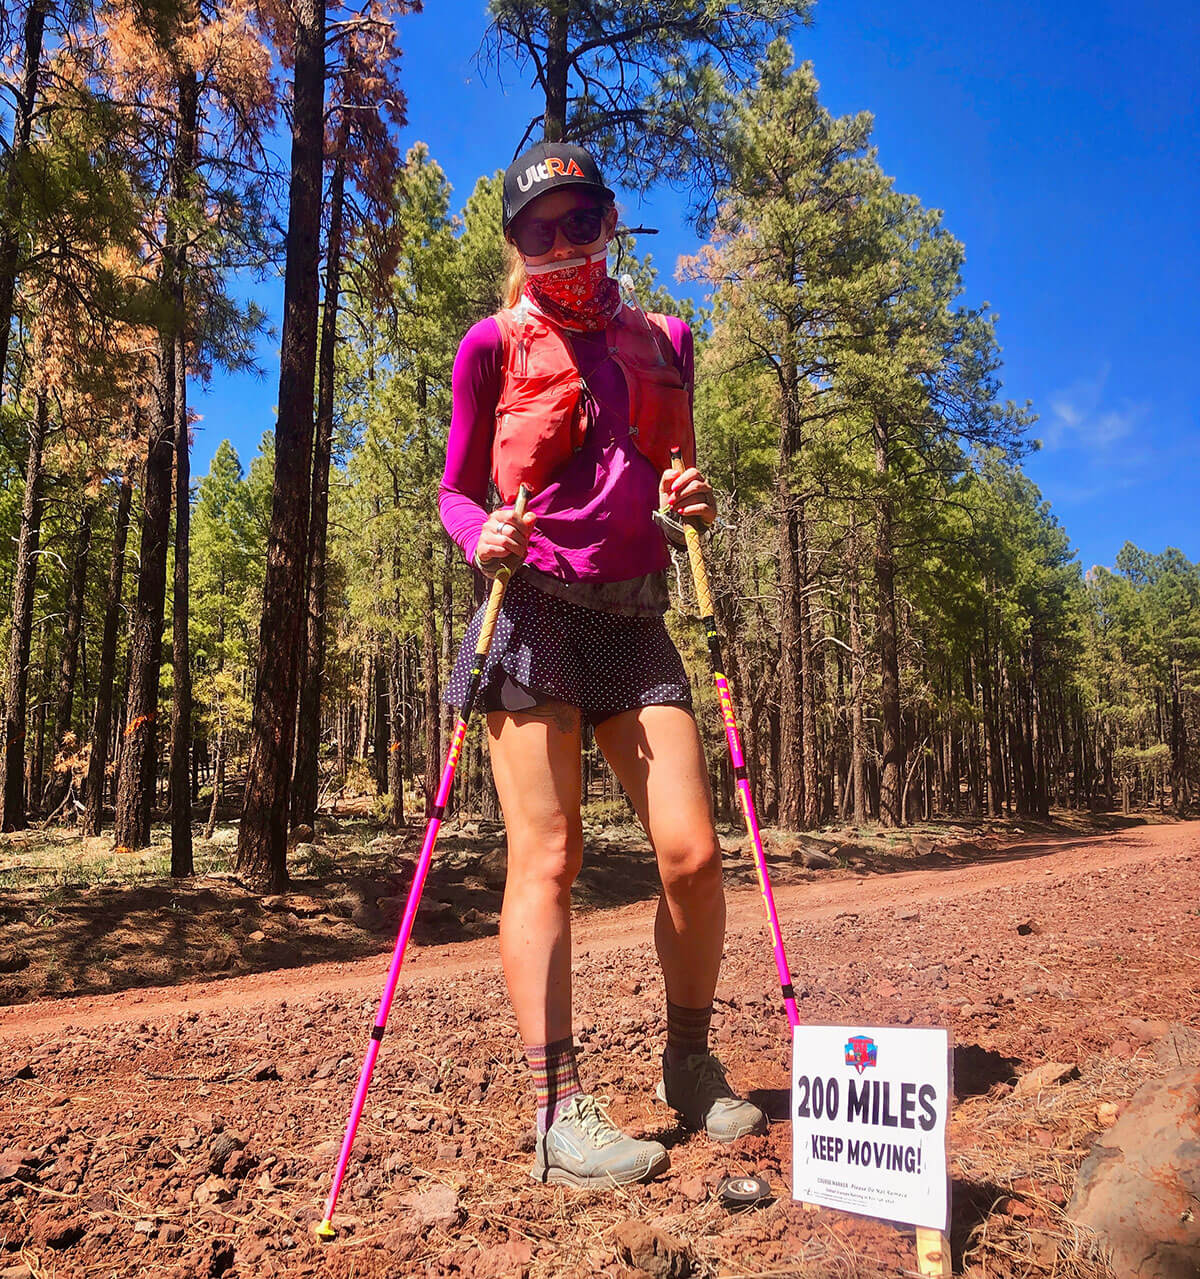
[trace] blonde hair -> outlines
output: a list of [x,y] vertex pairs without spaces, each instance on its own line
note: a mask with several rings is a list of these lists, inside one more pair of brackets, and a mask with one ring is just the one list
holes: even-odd
[[524,261],[515,244],[508,242],[507,249],[506,278],[503,291],[505,308],[515,307],[522,296],[527,279],[527,275]]

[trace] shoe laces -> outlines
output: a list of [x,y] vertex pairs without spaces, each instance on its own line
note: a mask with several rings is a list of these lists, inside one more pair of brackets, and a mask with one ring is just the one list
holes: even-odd
[[613,1123],[605,1109],[595,1097],[589,1094],[580,1094],[573,1100],[574,1118],[583,1134],[594,1147],[599,1148],[613,1144],[622,1139],[622,1133]]
[[696,1076],[696,1091],[698,1096],[709,1102],[733,1098],[733,1093],[728,1083],[723,1067],[714,1053],[689,1055],[685,1068]]

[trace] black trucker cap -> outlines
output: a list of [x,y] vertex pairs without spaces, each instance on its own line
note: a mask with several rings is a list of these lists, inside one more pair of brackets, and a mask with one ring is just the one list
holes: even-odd
[[528,203],[548,191],[569,186],[580,187],[592,191],[607,201],[615,199],[613,191],[606,187],[596,163],[582,148],[563,142],[541,142],[530,148],[511,163],[505,173],[503,183],[502,214],[503,228],[506,232],[513,220]]

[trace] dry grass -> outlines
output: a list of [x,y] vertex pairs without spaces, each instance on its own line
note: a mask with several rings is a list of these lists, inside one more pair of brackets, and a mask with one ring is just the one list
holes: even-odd
[[[67,828],[34,829],[6,834],[0,841],[0,889],[10,892],[36,892],[48,898],[58,890],[102,884],[129,886],[167,878],[170,873],[169,831],[164,827],[152,831],[153,843],[144,849],[117,853],[110,834],[87,839]],[[211,842],[195,839],[194,854],[197,875],[226,873],[232,869],[233,845],[227,834]]]
[[[1145,1081],[1161,1073],[1163,1069],[1148,1053],[1125,1061],[1106,1056],[1093,1059],[1082,1076],[1036,1095],[970,1098],[958,1107],[959,1122],[973,1135],[971,1144],[956,1147],[954,1165],[957,1175],[972,1184],[992,1186],[1035,1211],[1030,1219],[992,1210],[969,1234],[964,1253],[964,1273],[976,1279],[1017,1273],[1048,1279],[1114,1279],[1105,1254],[1090,1235],[1077,1229],[1066,1217],[1066,1208],[1079,1168],[1103,1126],[1098,1115],[1101,1103],[1127,1100]],[[1036,1139],[1034,1133],[1050,1134],[1048,1145]],[[1058,1189],[1053,1199],[1046,1194],[1049,1188]]]

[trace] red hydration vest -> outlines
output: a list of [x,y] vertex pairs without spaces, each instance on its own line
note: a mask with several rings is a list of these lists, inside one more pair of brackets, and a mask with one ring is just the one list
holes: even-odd
[[[503,376],[492,448],[492,477],[504,502],[512,503],[522,482],[536,493],[552,480],[556,472],[582,445],[588,429],[588,402],[591,398],[565,333],[522,301],[515,307],[502,310],[495,317],[503,338]],[[659,473],[671,468],[670,448],[680,446],[686,466],[694,465],[695,445],[689,392],[676,365],[665,316],[655,313],[647,314],[622,305],[605,330],[610,356],[622,371],[628,388],[631,440]]]

